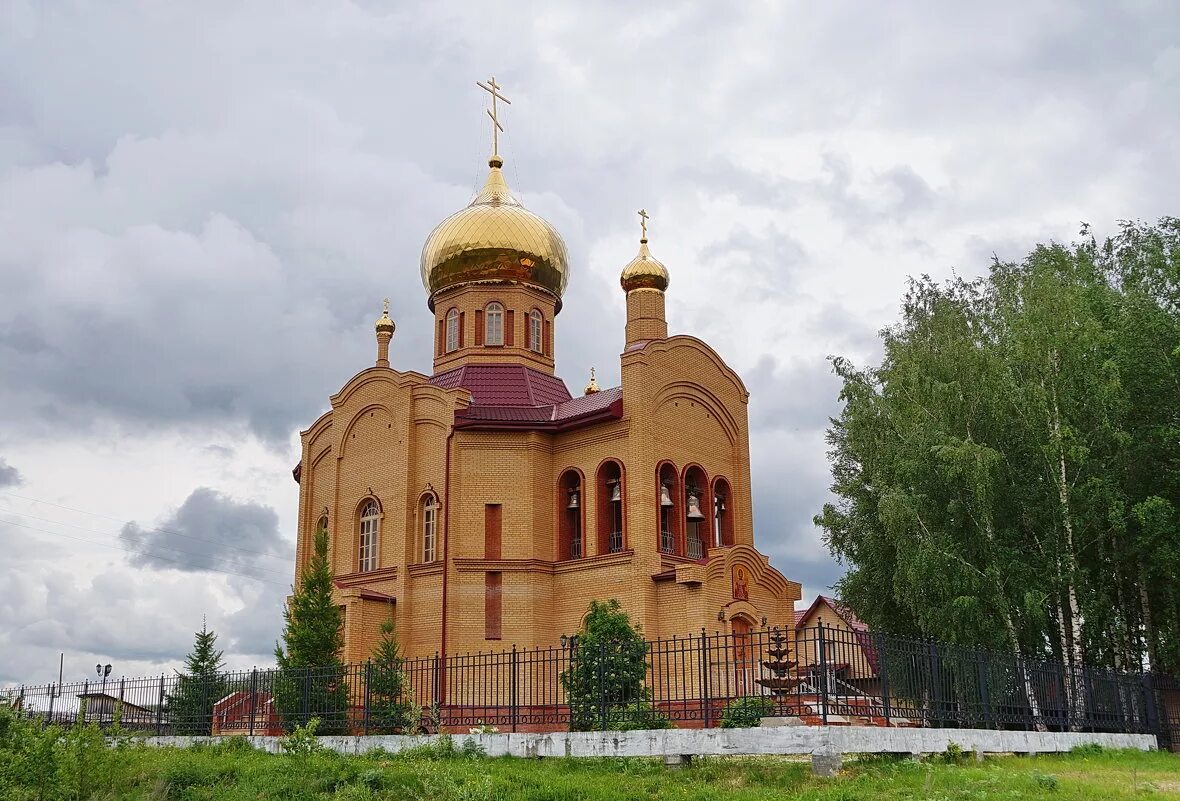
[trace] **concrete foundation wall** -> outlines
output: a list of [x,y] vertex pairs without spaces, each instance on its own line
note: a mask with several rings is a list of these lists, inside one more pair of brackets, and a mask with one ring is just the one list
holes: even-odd
[[[1078,745],[1094,743],[1106,748],[1153,750],[1158,747],[1155,735],[1008,731],[973,729],[929,729],[837,726],[798,726],[794,727],[696,730],[678,729],[620,732],[586,732],[453,735],[457,745],[470,738],[484,748],[489,756],[546,757],[657,757],[677,755],[787,755],[889,753],[918,754],[944,752],[952,742],[964,750],[982,753],[1044,753],[1065,752]],[[395,752],[435,742],[440,736],[388,736],[326,736],[317,738],[324,747],[346,754],[356,754],[379,748]],[[148,746],[187,747],[202,741],[217,742],[221,737],[145,737]],[[280,752],[280,738],[258,736],[246,738],[254,747],[271,752]]]

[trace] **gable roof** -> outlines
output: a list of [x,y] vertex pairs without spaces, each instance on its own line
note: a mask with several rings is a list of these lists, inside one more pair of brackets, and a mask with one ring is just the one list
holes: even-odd
[[821,603],[827,605],[852,630],[858,632],[866,632],[870,630],[869,626],[859,619],[849,607],[838,599],[820,594],[804,612],[795,611],[795,629],[802,628],[804,623]]

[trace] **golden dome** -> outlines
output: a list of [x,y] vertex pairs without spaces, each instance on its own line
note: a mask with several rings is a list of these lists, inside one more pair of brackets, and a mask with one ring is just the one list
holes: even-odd
[[433,309],[433,296],[439,291],[462,283],[486,281],[513,281],[538,287],[551,293],[560,301],[568,280],[568,256],[565,243],[554,227],[537,215],[524,208],[508,189],[501,170],[502,160],[494,155],[489,163],[491,169],[484,187],[468,207],[450,216],[437,226],[427,239],[422,251],[421,268],[423,284],[431,296],[430,305]]
[[647,239],[643,237],[640,241],[639,253],[623,270],[619,280],[626,293],[636,289],[656,289],[660,291],[665,291],[669,284],[670,278],[669,273],[663,264],[651,256],[648,248]]
[[388,316],[389,306],[389,298],[383,300],[383,311],[381,316],[375,323],[375,330],[378,332],[387,332],[392,336],[396,329],[395,322]]

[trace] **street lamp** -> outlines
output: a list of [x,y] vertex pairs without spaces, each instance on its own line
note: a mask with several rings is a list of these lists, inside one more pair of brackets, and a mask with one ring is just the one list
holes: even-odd
[[[108,663],[105,666],[101,664],[96,664],[96,672],[102,679],[102,686],[101,697],[105,698],[105,687],[107,679],[112,671],[112,665]],[[113,709],[112,711],[112,718],[113,716]]]

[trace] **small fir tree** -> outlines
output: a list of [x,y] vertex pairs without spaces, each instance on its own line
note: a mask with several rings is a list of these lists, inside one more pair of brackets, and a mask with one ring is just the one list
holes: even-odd
[[207,628],[207,624],[203,621],[202,629],[196,632],[193,648],[185,659],[185,672],[177,672],[177,679],[172,692],[166,696],[165,709],[176,733],[187,735],[207,735],[211,733],[213,705],[226,694],[226,682],[223,674],[223,652],[216,648],[217,635]]
[[369,668],[369,700],[370,730],[380,733],[408,733],[415,730],[419,713],[414,703],[396,633],[392,617],[381,625],[382,636],[374,649]]
[[629,729],[667,728],[670,724],[653,706],[650,691],[645,682],[647,670],[647,645],[638,626],[633,624],[616,598],[605,602],[592,601],[581,632],[571,646],[570,667],[560,676],[571,711],[571,729],[577,731],[608,729],[624,730]]
[[320,720],[320,730],[327,734],[342,732],[346,727],[348,696],[344,667],[339,655],[344,646],[342,613],[333,598],[332,585],[333,575],[327,558],[328,538],[326,529],[321,528],[315,535],[313,555],[301,574],[298,587],[284,611],[283,644],[276,643],[275,654],[278,666],[274,689],[275,700],[287,730],[314,717]]

